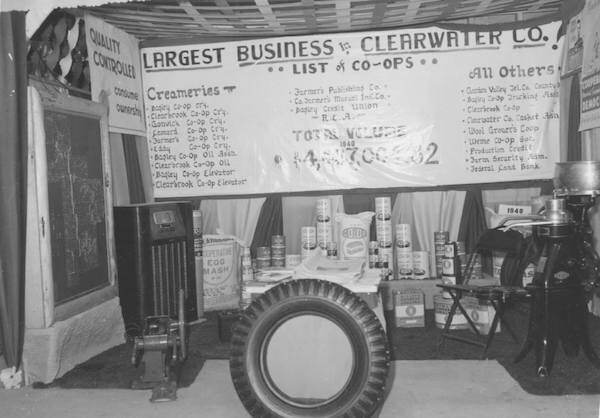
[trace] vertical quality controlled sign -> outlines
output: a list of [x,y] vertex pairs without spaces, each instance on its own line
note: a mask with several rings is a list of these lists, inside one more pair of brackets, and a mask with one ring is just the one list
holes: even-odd
[[86,31],[86,42],[88,51],[92,96],[95,101],[102,102],[101,95],[106,93],[109,107],[109,126],[111,131],[115,132],[145,136],[146,130],[143,109],[142,81],[140,72],[139,51],[137,39],[123,31],[87,13],[84,18]]
[[280,38],[209,44],[143,48],[141,54],[145,108],[155,196],[160,198],[206,195],[224,195],[360,188],[411,187],[551,178],[559,154],[558,101],[562,42],[557,41],[558,22],[548,25],[504,31],[463,32],[434,28]]

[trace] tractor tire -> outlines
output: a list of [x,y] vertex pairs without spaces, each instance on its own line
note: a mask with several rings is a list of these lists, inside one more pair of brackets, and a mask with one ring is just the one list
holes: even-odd
[[[301,279],[284,282],[272,288],[251,303],[243,312],[232,329],[230,371],[234,386],[243,405],[253,417],[370,417],[382,403],[390,365],[390,355],[384,329],[372,309],[356,294],[338,284],[318,279]],[[342,330],[347,338],[352,350],[352,368],[342,389],[328,399],[305,403],[291,397],[279,390],[269,373],[265,358],[270,339],[281,325],[287,321],[302,315],[314,315],[330,320]]]

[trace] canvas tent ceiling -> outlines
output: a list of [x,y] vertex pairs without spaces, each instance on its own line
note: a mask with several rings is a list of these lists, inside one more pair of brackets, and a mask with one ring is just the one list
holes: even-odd
[[85,8],[99,17],[144,41],[160,39],[204,38],[208,41],[245,37],[261,37],[370,30],[441,23],[447,25],[466,24],[472,25],[519,26],[564,19],[583,7],[584,0],[557,1],[553,0],[402,0],[398,1],[382,0],[176,0],[152,0],[139,2],[111,3]]

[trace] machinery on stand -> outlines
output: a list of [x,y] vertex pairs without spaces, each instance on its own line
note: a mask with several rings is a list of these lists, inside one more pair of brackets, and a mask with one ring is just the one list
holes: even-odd
[[150,401],[154,402],[175,400],[177,388],[177,371],[187,355],[187,342],[186,325],[184,313],[184,290],[180,289],[179,294],[178,317],[175,321],[167,315],[155,316],[149,316],[145,318],[145,327],[141,336],[136,336],[133,341],[132,364],[136,367],[143,363],[143,374],[136,380],[132,381],[132,389],[153,389]]
[[198,320],[192,210],[192,203],[180,201],[138,204],[114,207],[115,235],[120,303],[127,338],[133,345],[132,363],[140,368],[141,376],[132,382],[132,389],[152,389],[151,402],[176,400],[178,374],[187,352],[187,324]]
[[547,200],[544,209],[540,214],[527,217],[508,224],[511,218],[507,218],[502,222],[506,229],[530,226],[538,248],[535,258],[536,269],[533,282],[525,287],[532,298],[527,337],[520,351],[515,358],[515,362],[522,361],[532,349],[536,357],[536,369],[538,376],[544,377],[550,374],[557,348],[560,342],[567,357],[575,357],[581,349],[594,366],[600,368],[600,359],[593,349],[588,332],[588,299],[591,292],[600,283],[600,258],[594,248],[593,233],[589,218],[589,210],[595,206],[596,198],[600,193],[600,162],[588,161],[557,163],[555,174],[553,197]]

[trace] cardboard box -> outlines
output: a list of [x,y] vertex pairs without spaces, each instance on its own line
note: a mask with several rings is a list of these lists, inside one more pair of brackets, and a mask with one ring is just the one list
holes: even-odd
[[424,313],[425,309],[424,302],[424,294],[421,290],[412,288],[398,290],[394,292],[393,301],[394,299],[394,325],[397,327],[425,327],[425,322]]
[[[495,314],[495,310],[491,302],[477,299],[476,297],[468,296],[462,299],[462,304],[466,311],[478,330],[483,335],[488,335],[490,331],[493,319]],[[498,322],[496,332],[500,332],[500,322]]]

